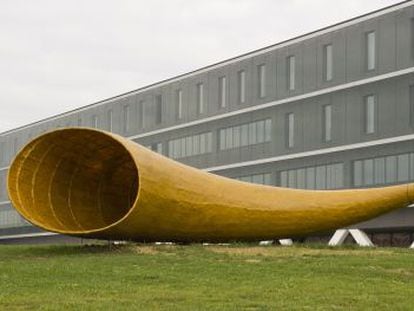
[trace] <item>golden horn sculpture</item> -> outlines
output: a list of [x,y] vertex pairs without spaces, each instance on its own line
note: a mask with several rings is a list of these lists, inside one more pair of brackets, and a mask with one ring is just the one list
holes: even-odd
[[259,240],[301,236],[342,227],[369,219],[392,210],[407,206],[413,202],[414,192],[413,184],[371,189],[327,191],[296,190],[245,183],[204,172],[173,161],[118,135],[86,128],[69,128],[46,133],[27,144],[18,154],[9,169],[8,182],[9,195],[14,206],[22,216],[35,225],[49,231],[75,236],[119,240],[152,241],[208,241]]

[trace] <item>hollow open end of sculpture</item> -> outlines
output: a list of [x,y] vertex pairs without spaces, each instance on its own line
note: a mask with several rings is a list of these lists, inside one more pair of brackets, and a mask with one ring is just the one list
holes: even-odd
[[71,233],[100,230],[117,222],[127,215],[137,198],[138,188],[138,169],[128,150],[114,138],[102,132],[89,129],[75,128],[55,131],[41,136],[28,144],[20,151],[9,171],[9,194],[17,210],[27,219],[33,223],[47,230],[65,233]]

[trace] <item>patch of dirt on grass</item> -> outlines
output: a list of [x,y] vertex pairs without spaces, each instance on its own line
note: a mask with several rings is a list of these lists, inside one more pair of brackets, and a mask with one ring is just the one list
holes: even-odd
[[152,246],[134,246],[132,250],[136,253],[140,254],[153,255],[158,254],[159,252],[159,251],[156,247]]
[[245,262],[250,263],[260,263],[261,261],[262,260],[252,259],[249,259],[245,260]]
[[403,276],[411,277],[414,276],[414,271],[402,268],[398,268],[396,269],[383,269],[388,273],[395,274]]
[[394,253],[390,250],[368,249],[317,249],[297,247],[248,247],[228,247],[210,246],[205,248],[211,252],[223,254],[245,256],[258,256],[281,257],[295,257],[318,256],[341,256],[352,255],[354,256],[391,255]]
[[163,253],[161,254],[170,255],[175,255],[174,251],[177,247],[174,245],[137,245],[132,247],[133,252],[141,254],[153,255]]

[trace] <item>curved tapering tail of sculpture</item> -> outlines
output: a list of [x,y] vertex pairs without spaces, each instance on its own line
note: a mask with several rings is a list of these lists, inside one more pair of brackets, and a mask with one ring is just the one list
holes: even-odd
[[210,241],[255,240],[300,236],[345,226],[372,218],[386,212],[409,205],[414,200],[414,186],[410,184],[381,188],[354,190],[322,191],[297,190],[244,183],[204,172],[170,160],[118,135],[86,128],[69,128],[46,133],[27,144],[16,157],[10,168],[8,178],[8,190],[11,201],[20,214],[33,224],[46,230],[76,236],[110,239],[120,239],[142,241]]

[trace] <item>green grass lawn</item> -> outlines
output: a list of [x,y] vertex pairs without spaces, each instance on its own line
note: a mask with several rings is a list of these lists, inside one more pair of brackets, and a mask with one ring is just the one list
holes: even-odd
[[414,250],[383,248],[372,249],[358,248],[329,248],[322,246],[297,246],[289,247],[245,245],[238,244],[231,246],[203,246],[199,245],[179,246],[129,245],[116,247],[100,246],[0,246],[0,310],[67,309],[86,310],[310,310],[414,310]]

